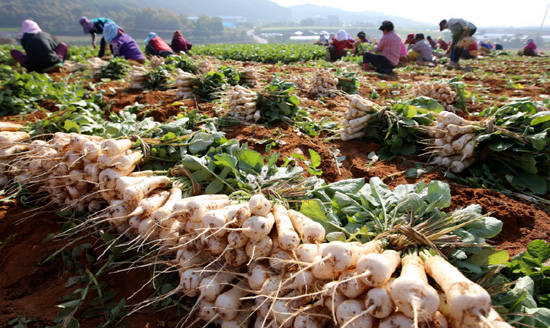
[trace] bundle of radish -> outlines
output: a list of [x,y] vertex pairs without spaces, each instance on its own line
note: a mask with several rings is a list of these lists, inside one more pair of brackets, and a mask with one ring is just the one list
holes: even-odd
[[309,92],[312,96],[321,97],[331,97],[337,92],[338,78],[328,70],[324,69],[318,69],[315,73]]
[[90,66],[91,73],[94,78],[98,78],[101,77],[103,67],[108,63],[104,61],[100,58],[96,57],[88,58],[88,62]]
[[152,56],[150,59],[151,64],[151,68],[154,69],[158,67],[160,67],[164,65],[165,63],[165,61],[163,57],[157,56]]
[[213,70],[213,65],[211,61],[207,59],[205,59],[200,62],[199,63],[197,67],[197,73],[201,75],[203,75]]
[[178,68],[176,70],[176,74],[175,85],[178,91],[177,94],[177,98],[182,99],[189,98],[193,97],[193,87],[198,85],[198,77],[195,75],[184,71]]
[[435,139],[427,141],[432,145],[428,148],[433,158],[430,164],[448,167],[453,173],[458,173],[463,171],[475,162],[474,151],[476,144],[475,138],[478,127],[472,122],[466,120],[451,112],[443,111],[436,115],[436,124],[431,126],[425,126],[429,136]]
[[229,110],[227,114],[240,120],[253,121],[258,121],[260,118],[260,111],[256,107],[257,93],[247,88],[237,85],[230,90],[227,95],[227,101],[229,105]]
[[[72,134],[56,133],[50,141],[35,140],[28,145],[32,160],[23,161],[26,155],[15,156],[20,170],[11,173],[10,178],[23,175],[26,168],[28,185],[48,195],[52,206],[82,210],[88,205],[90,211],[99,212],[92,220],[107,222],[118,231],[133,237],[133,243],[156,246],[179,273],[179,285],[164,297],[179,293],[198,298],[196,307],[200,321],[234,327],[239,321],[246,322],[255,317],[255,322],[264,326],[295,327],[305,323],[312,326],[357,327],[389,327],[403,321],[410,328],[448,319],[458,325],[482,327],[482,323],[490,321],[492,308],[486,292],[460,275],[459,271],[437,257],[427,258],[425,265],[417,255],[408,255],[400,260],[400,253],[393,250],[383,250],[379,241],[361,242],[325,241],[325,231],[320,224],[302,214],[270,201],[261,194],[255,194],[246,202],[231,201],[227,195],[203,195],[186,197],[174,179],[166,176],[156,176],[151,172],[133,172],[142,154],[132,150],[133,142],[128,139],[115,140]],[[445,292],[450,313],[437,313],[439,302],[438,293],[429,285],[423,266]],[[13,146],[21,141],[5,141],[2,146]],[[395,242],[391,239],[383,245],[394,246]],[[422,188],[416,186],[410,189],[422,193]],[[461,290],[467,290],[470,295],[460,295]],[[16,136],[19,131],[5,131]],[[430,192],[438,192],[431,184]],[[426,192],[418,201],[429,196]]]
[[141,66],[132,65],[132,71],[130,77],[132,82],[131,87],[131,88],[136,89],[143,89],[143,84],[147,74],[148,74],[148,70],[145,67]]
[[434,82],[421,82],[415,83],[411,91],[412,98],[421,97],[419,96],[429,97],[435,100],[442,105],[444,109],[450,111],[456,110],[452,104],[456,101],[457,97],[457,92],[453,90],[451,86],[447,83],[443,81],[436,81]]
[[469,36],[468,36],[461,39],[457,42],[456,47],[467,48],[472,44],[476,42],[474,38]]
[[360,96],[356,95],[352,96],[349,104],[349,108],[345,115],[345,118],[343,122],[343,131],[341,134],[341,139],[345,141],[360,138],[364,136],[363,128],[367,127],[369,121],[374,115],[378,113],[379,109],[378,105],[371,101],[363,98]]
[[247,85],[247,86],[252,87],[256,86],[258,82],[258,75],[256,69],[253,67],[247,67],[240,75],[241,80],[245,82],[243,83]]
[[19,166],[13,162],[13,158],[19,155],[19,154],[28,150],[28,146],[27,142],[30,138],[30,136],[27,132],[19,131],[23,126],[14,123],[4,122],[0,122],[0,186],[4,186],[9,182],[8,177],[4,173],[10,172],[12,174],[19,171]]

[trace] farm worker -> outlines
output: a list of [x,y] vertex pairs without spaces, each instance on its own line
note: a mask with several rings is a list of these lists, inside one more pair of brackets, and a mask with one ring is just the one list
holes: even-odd
[[480,40],[478,46],[480,52],[486,54],[490,53],[490,52],[493,48],[493,46],[490,41],[485,42],[482,40]]
[[444,38],[439,37],[437,43],[437,44],[439,48],[444,50],[448,50],[449,45],[450,44],[443,39]]
[[[109,18],[99,17],[90,20],[86,16],[82,16],[79,20],[79,22],[83,28],[85,34],[89,33],[92,37],[92,44],[95,50],[96,48],[96,34],[103,34],[104,29],[104,25],[108,22],[113,22]],[[100,48],[97,57],[103,57],[105,54],[106,42],[103,36],[100,41]]]
[[133,60],[143,64],[145,62],[145,58],[139,46],[133,38],[127,34],[124,33],[116,23],[112,22],[107,22],[104,27],[104,32],[103,34],[106,42],[110,44],[112,48],[113,54],[116,57],[123,57],[128,60]]
[[427,36],[426,39],[429,43],[432,48],[432,49],[436,49],[440,47],[439,46],[437,42],[430,37],[432,36]]
[[433,59],[433,55],[431,47],[427,40],[424,37],[424,33],[419,33],[415,35],[414,42],[408,54],[409,58],[413,61],[417,61],[417,64],[424,64],[431,63]]
[[470,37],[474,35],[477,29],[475,25],[463,19],[456,18],[452,18],[448,20],[448,21],[444,19],[439,23],[440,31],[447,29],[451,30],[452,36],[451,51],[451,67],[459,67],[459,61],[463,52],[464,48],[458,45],[459,41],[467,37]]
[[336,36],[336,37],[332,39],[332,43],[328,49],[330,57],[330,61],[334,61],[338,60],[347,55],[347,49],[353,49],[353,41],[348,38],[348,33],[344,30],[340,30]]
[[29,71],[44,72],[52,72],[58,70],[63,64],[63,60],[67,57],[68,48],[66,44],[62,42],[57,42],[54,37],[49,34],[42,31],[36,22],[29,20],[22,21],[22,30],[18,37],[26,54],[13,48],[10,52],[13,58]]
[[530,38],[528,40],[527,38],[526,44],[523,48],[518,51],[519,56],[520,55],[531,56],[538,56],[538,52],[537,47],[534,41],[534,39]]
[[408,48],[408,50],[410,50],[416,41],[415,40],[415,34],[411,34],[413,33],[409,34],[408,34],[404,42],[405,45],[409,45]]
[[473,42],[465,49],[468,51],[463,51],[461,57],[464,59],[475,59],[477,58],[479,54],[479,50],[477,42]]
[[383,21],[379,29],[382,31],[383,35],[379,43],[376,44],[376,39],[374,50],[380,54],[375,54],[371,52],[365,52],[363,56],[363,70],[370,70],[372,65],[379,72],[391,72],[398,65],[400,56],[405,47],[401,39],[394,31],[394,27],[392,21]]
[[144,41],[146,45],[145,50],[145,54],[149,56],[159,56],[165,58],[174,54],[172,48],[161,38],[154,32],[149,32],[146,40]]
[[182,33],[178,30],[176,30],[173,35],[172,41],[171,42],[171,46],[172,50],[176,53],[184,52],[187,54],[192,47],[192,44],[188,42],[184,37],[183,39]]
[[357,34],[357,38],[354,44],[354,48],[352,52],[357,55],[363,55],[363,54],[367,49],[367,44],[371,42],[366,37],[366,36],[365,32],[361,31]]

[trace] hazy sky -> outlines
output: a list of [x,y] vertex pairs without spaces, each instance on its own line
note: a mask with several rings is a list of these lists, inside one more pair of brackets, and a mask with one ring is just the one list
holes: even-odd
[[[469,20],[479,27],[494,26],[516,27],[521,26],[540,26],[542,22],[550,0],[523,0],[519,1],[503,0],[464,0],[452,1],[430,0],[423,1],[407,0],[372,1],[364,0],[360,1],[352,0],[270,0],[283,6],[289,6],[308,3],[339,8],[350,11],[360,11],[369,10],[435,24],[436,25],[441,19],[454,17]],[[550,27],[550,12],[544,21],[544,27]]]

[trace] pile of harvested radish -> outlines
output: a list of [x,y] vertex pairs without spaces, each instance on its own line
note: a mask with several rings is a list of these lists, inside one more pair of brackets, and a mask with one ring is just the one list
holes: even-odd
[[414,85],[411,91],[411,97],[414,98],[422,96],[428,97],[433,99],[443,106],[444,109],[450,111],[454,111],[453,103],[454,103],[457,97],[457,93],[444,81],[437,81],[433,82],[419,82]]
[[197,73],[201,75],[207,74],[208,72],[212,71],[213,67],[213,65],[210,60],[206,59],[200,62],[197,67]]
[[452,112],[442,111],[436,115],[436,124],[427,127],[428,135],[434,139],[429,140],[429,153],[432,159],[430,164],[448,167],[453,173],[460,173],[470,166],[475,162],[474,151],[476,145],[475,138],[475,133],[478,128],[471,122],[460,117]]
[[[91,213],[100,213],[88,219],[95,222],[107,222],[118,231],[134,238],[134,242],[157,245],[179,275],[180,283],[168,296],[178,293],[198,298],[186,322],[190,325],[193,317],[203,325],[212,323],[225,327],[409,327],[509,327],[492,307],[488,292],[468,279],[447,261],[426,251],[403,254],[383,247],[379,241],[365,243],[336,241],[326,242],[324,226],[305,215],[270,201],[261,194],[252,195],[247,202],[234,201],[225,195],[203,195],[186,197],[172,178],[134,170],[142,157],[130,139],[113,140],[74,134],[57,133],[48,141],[32,140],[15,125],[3,125],[1,129],[0,147],[4,152],[2,178],[11,183],[16,182],[46,195],[54,207],[80,209],[86,205]],[[431,286],[428,275],[437,283]]]
[[255,68],[253,67],[247,67],[241,74],[241,78],[247,86],[252,87],[256,86],[258,83],[258,74]]
[[315,72],[309,93],[310,94],[317,97],[331,97],[337,92],[338,78],[333,75],[329,70],[325,69],[319,69]]
[[165,64],[165,60],[163,57],[159,56],[153,56],[150,58],[151,68],[154,69],[162,66]]
[[227,101],[229,108],[227,114],[240,120],[253,121],[258,121],[260,118],[260,110],[256,108],[257,93],[245,87],[237,85],[232,88],[227,94]]
[[143,89],[143,83],[145,80],[148,73],[148,71],[145,67],[141,66],[132,65],[132,71],[130,76],[131,80],[131,88],[136,89]]
[[93,57],[88,59],[88,61],[92,75],[94,78],[98,78],[101,76],[103,67],[108,63],[100,58],[96,57]]
[[360,138],[364,136],[363,128],[367,127],[370,119],[379,112],[379,108],[377,104],[360,96],[356,95],[352,96],[349,104],[349,108],[345,115],[345,118],[342,124],[343,126],[343,130],[341,134],[341,139],[344,141]]
[[178,68],[176,71],[175,85],[178,91],[177,94],[177,98],[180,99],[190,98],[193,97],[193,87],[198,85],[198,77],[195,75],[184,71]]

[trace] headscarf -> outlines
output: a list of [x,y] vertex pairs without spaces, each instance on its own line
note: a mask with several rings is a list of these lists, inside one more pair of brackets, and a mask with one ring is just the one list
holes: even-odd
[[85,34],[90,32],[90,30],[94,28],[94,23],[89,19],[85,16],[82,16],[79,20],[79,22],[82,26]]
[[174,33],[173,38],[183,38],[182,33],[178,30],[177,29]]
[[526,40],[526,44],[534,43],[534,39],[530,38]]
[[18,39],[22,39],[23,35],[28,33],[29,34],[36,34],[42,31],[36,22],[35,22],[31,20],[24,20],[22,23],[22,30],[20,34],[18,35]]
[[145,43],[147,43],[151,40],[158,37],[158,35],[154,32],[149,32],[148,35],[147,39],[144,40]]
[[342,41],[346,40],[347,38],[347,32],[344,30],[340,30],[337,35],[337,40],[341,42]]
[[323,43],[327,43],[328,42],[327,35],[328,34],[322,33],[319,36],[319,41]]
[[120,27],[115,23],[111,21],[107,22],[104,26],[103,36],[106,42],[110,44],[115,37],[119,34],[119,31]]

